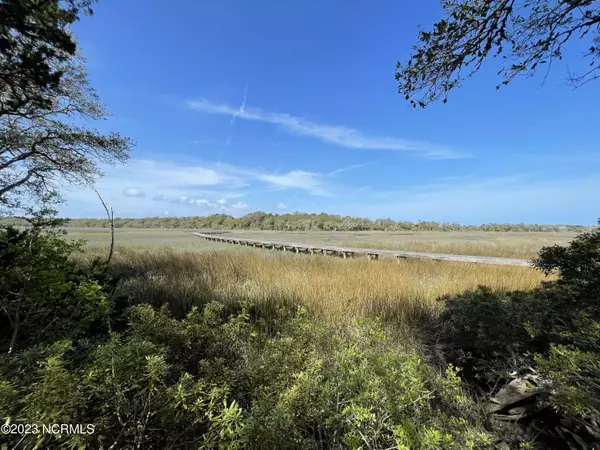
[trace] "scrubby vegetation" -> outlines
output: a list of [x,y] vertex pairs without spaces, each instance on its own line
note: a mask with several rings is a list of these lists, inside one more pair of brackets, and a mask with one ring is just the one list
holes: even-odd
[[[99,175],[98,164],[125,161],[132,143],[128,139],[86,128],[80,119],[99,119],[107,115],[87,82],[69,26],[90,10],[93,0],[1,1],[0,54],[0,211],[10,216],[0,228],[0,418],[5,448],[138,449],[212,448],[353,449],[600,449],[600,228],[582,234],[569,245],[543,248],[535,262],[538,272],[522,267],[489,267],[415,261],[397,263],[298,258],[261,254],[229,255],[119,250],[112,260],[104,254],[83,253],[82,243],[65,240],[47,195],[58,181],[91,182]],[[578,230],[582,227],[522,225],[487,225],[472,227],[450,224],[380,221],[325,215],[256,213],[240,218],[223,215],[188,218],[116,219],[115,225],[133,227],[298,230],[428,230],[537,231]],[[42,427],[62,424],[80,428],[50,433]],[[106,226],[108,222],[83,219],[73,225]],[[28,221],[14,218],[23,210]]]
[[200,290],[193,307],[182,306],[178,297],[166,297],[161,308],[147,304],[134,295],[148,281],[138,276],[143,267],[117,265],[108,272],[99,259],[84,267],[75,265],[68,257],[76,248],[52,233],[43,233],[36,227],[27,230],[5,229],[0,235],[0,259],[10,270],[2,271],[0,291],[3,312],[0,402],[4,423],[79,423],[96,425],[93,434],[65,435],[33,434],[15,437],[11,443],[50,449],[64,446],[98,448],[190,448],[358,448],[365,445],[375,448],[455,448],[485,448],[494,437],[485,427],[475,402],[467,396],[453,366],[431,367],[416,350],[389,339],[378,320],[358,320],[343,327],[330,326],[310,316],[299,304],[264,308],[253,299],[211,300]]
[[523,413],[532,424],[548,435],[578,443],[586,437],[591,442],[600,443],[600,334],[600,230],[579,235],[568,247],[557,246],[544,248],[535,262],[537,267],[547,273],[558,272],[557,280],[545,282],[534,290],[499,293],[485,287],[457,296],[445,298],[446,309],[441,316],[438,334],[452,360],[465,369],[471,380],[481,385],[490,387],[505,382],[515,375],[530,372],[536,375],[538,382],[535,399]]
[[[435,300],[408,293],[392,302],[392,289],[383,302],[377,293],[364,303],[337,290],[338,305],[322,290],[323,300],[307,294],[306,285],[324,283],[325,275],[360,262],[302,258],[275,258],[256,254],[241,258],[241,264],[227,255],[119,252],[108,268],[102,258],[82,255],[77,244],[68,244],[59,234],[36,227],[20,230],[8,227],[0,233],[0,299],[3,312],[0,367],[0,406],[4,423],[75,423],[95,425],[94,434],[60,435],[43,434],[15,435],[10,443],[42,448],[315,448],[561,448],[568,444],[592,449],[598,436],[599,320],[600,230],[583,234],[567,247],[550,247],[541,252],[536,265],[546,272],[558,272],[556,278],[525,290],[509,291],[505,287],[481,288]],[[502,422],[496,418],[507,411],[489,410],[489,397],[526,372],[537,376],[537,390],[522,417]],[[255,278],[270,265],[279,266],[280,284]],[[368,271],[356,287],[374,275],[368,268],[384,265],[370,263],[359,268]],[[393,264],[396,274],[411,273],[410,261],[403,267]],[[304,283],[294,284],[292,273],[303,274]],[[340,277],[350,284],[353,277],[341,270]],[[318,265],[339,263],[334,271]],[[311,276],[309,262],[318,266]]]

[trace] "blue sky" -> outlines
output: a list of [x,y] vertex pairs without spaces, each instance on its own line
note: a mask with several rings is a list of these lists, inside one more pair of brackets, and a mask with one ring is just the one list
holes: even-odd
[[[563,83],[568,70],[577,67],[582,48],[574,44],[564,63],[556,64],[542,86],[543,77],[523,78],[496,92],[498,61],[489,60],[482,70],[451,95],[448,103],[416,111],[398,94],[394,74],[396,61],[407,59],[420,23],[426,28],[442,16],[438,0],[361,2],[352,0],[255,1],[221,0],[217,2],[136,0],[100,0],[92,18],[85,17],[74,29],[87,60],[90,80],[113,116],[98,126],[103,131],[117,131],[136,140],[137,145],[127,166],[107,167],[96,186],[120,217],[204,215],[221,211],[238,216],[257,210],[272,212],[321,212],[377,218],[449,221],[464,223],[503,222],[594,224],[600,213],[596,208],[600,185],[597,106],[600,102],[600,81],[574,90]],[[102,217],[103,209],[90,189],[66,188],[64,213],[70,217]]]

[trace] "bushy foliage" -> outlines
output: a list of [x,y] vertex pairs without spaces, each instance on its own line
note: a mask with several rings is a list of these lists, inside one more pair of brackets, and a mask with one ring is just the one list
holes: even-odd
[[465,394],[455,368],[440,372],[414,353],[390,341],[377,321],[358,322],[348,329],[335,329],[310,318],[305,310],[280,309],[263,316],[260,309],[246,301],[226,305],[211,300],[178,318],[171,316],[165,304],[161,309],[145,304],[130,306],[121,300],[113,303],[113,289],[99,283],[100,277],[117,284],[119,279],[84,270],[69,259],[79,244],[66,242],[60,233],[37,226],[21,230],[9,227],[1,232],[2,292],[4,320],[18,327],[17,338],[11,347],[12,331],[3,334],[4,355],[0,357],[0,413],[3,423],[68,424],[94,424],[94,433],[12,435],[9,444],[40,448],[240,448],[488,448],[492,439],[474,403]]
[[[65,340],[57,341],[39,351],[40,365],[29,359],[30,367],[6,365],[0,397],[0,403],[14,405],[4,420],[43,423],[94,423],[97,430],[91,435],[61,436],[28,436],[25,441],[48,448],[66,446],[137,448],[172,448],[178,445],[196,448],[487,448],[490,437],[477,422],[472,401],[464,394],[456,370],[451,367],[442,375],[425,363],[418,354],[399,351],[387,340],[378,323],[356,324],[352,334],[335,332],[308,319],[303,312],[280,311],[278,332],[270,335],[259,321],[252,321],[245,308],[234,314],[227,314],[219,303],[211,303],[200,309],[193,309],[183,321],[171,318],[165,308],[158,310],[146,305],[138,305],[129,310],[130,327],[122,334],[113,333],[104,341],[92,346]],[[18,371],[33,370],[36,376],[25,383],[18,378]]]
[[548,407],[558,414],[560,432],[566,430],[581,440],[581,435],[592,440],[600,440],[600,279],[600,229],[578,235],[567,247],[556,246],[544,248],[535,262],[536,267],[548,273],[557,273],[557,280],[543,283],[541,287],[532,291],[497,293],[482,287],[476,291],[445,298],[446,309],[443,315],[439,334],[454,361],[465,368],[464,372],[485,385],[497,385],[518,373],[534,370],[543,381],[543,392],[539,396],[539,407]]
[[[598,287],[598,230],[581,235],[569,246],[544,249],[535,265],[546,271],[558,271],[558,278],[533,291],[496,293],[486,288],[445,299],[446,307],[438,333],[455,365],[431,365],[422,354],[391,339],[378,319],[364,319],[340,328],[320,322],[303,310],[273,305],[267,310],[247,299],[220,301],[203,296],[191,310],[170,314],[168,304],[145,305],[141,284],[153,285],[144,277],[120,279],[118,268],[106,271],[76,265],[70,257],[80,247],[42,225],[51,224],[39,213],[30,229],[5,228],[0,235],[2,305],[6,326],[2,339],[4,356],[0,356],[0,415],[3,423],[60,423],[94,425],[94,433],[13,435],[9,444],[41,448],[364,448],[435,449],[496,448],[500,442],[527,446],[529,437],[502,432],[475,396],[468,395],[462,379],[489,387],[512,377],[508,372],[532,370],[544,380],[545,392],[538,396],[539,409],[551,411],[559,419],[554,429],[566,440],[588,442],[595,436],[598,419],[599,340]],[[18,312],[18,339],[11,343]]]
[[0,334],[0,349],[11,352],[18,348],[24,348],[54,339],[65,338],[75,338],[85,335],[110,307],[110,303],[102,293],[101,288],[95,280],[79,271],[76,266],[69,258],[72,252],[79,249],[79,243],[70,243],[60,238],[60,232],[50,230],[43,232],[37,227],[22,229],[10,227],[0,230],[0,301],[2,330]]

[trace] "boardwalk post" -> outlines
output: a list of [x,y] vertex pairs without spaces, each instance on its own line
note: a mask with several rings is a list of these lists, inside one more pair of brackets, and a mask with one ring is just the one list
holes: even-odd
[[295,243],[277,242],[271,242],[241,238],[221,236],[216,233],[191,233],[194,235],[205,240],[215,242],[222,242],[239,245],[258,247],[265,249],[280,249],[284,252],[289,251],[300,253],[320,254],[328,256],[340,256],[345,259],[354,258],[357,254],[370,260],[376,260],[383,256],[395,258],[399,264],[402,259],[414,258],[435,261],[451,261],[469,263],[481,263],[499,265],[509,265],[527,267],[531,267],[530,261],[521,259],[479,256],[446,254],[408,251],[399,251],[380,249],[356,248],[333,245],[299,245]]

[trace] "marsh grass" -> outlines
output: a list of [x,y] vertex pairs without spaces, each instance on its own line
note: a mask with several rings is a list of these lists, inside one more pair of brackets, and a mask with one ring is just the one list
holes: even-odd
[[448,254],[498,257],[524,259],[529,259],[534,258],[545,244],[535,240],[529,241],[517,240],[512,241],[503,239],[494,241],[436,241],[416,240],[393,242],[395,241],[379,241],[375,240],[371,241],[351,242],[349,246],[361,248],[368,248],[411,251]]
[[536,256],[542,247],[567,244],[577,234],[566,232],[529,233],[507,232],[408,232],[403,233],[395,232],[283,232],[245,231],[235,231],[231,234],[240,237],[248,237],[261,240],[277,240],[289,242],[335,245],[364,248],[377,248],[394,250],[417,251],[439,253],[529,259]]
[[[467,232],[408,232],[404,233],[388,232],[277,232],[244,230],[228,232],[233,236],[269,241],[271,240],[309,244],[341,245],[350,247],[369,248],[483,256],[529,259],[536,256],[542,247],[558,244],[563,245],[569,242],[576,234],[567,232],[527,233]],[[239,248],[230,244],[201,240],[191,234],[192,230],[117,229],[116,234],[117,246],[141,249],[155,249],[159,247],[169,247],[182,252],[198,252],[215,251],[238,252]],[[110,239],[109,229],[78,228],[68,228],[68,239],[85,239],[88,247],[106,246]]]
[[[539,271],[525,267],[505,266],[413,260],[395,261],[344,260],[332,257],[282,254],[278,252],[254,251],[232,253],[214,252],[185,252],[164,248],[143,250],[118,247],[111,268],[115,275],[124,276],[134,288],[128,290],[134,302],[149,302],[157,306],[168,303],[172,312],[182,317],[193,306],[212,300],[219,300],[225,303],[250,302],[264,313],[284,305],[292,307],[305,306],[313,315],[333,323],[347,323],[357,317],[379,315],[397,322],[434,319],[442,306],[436,299],[445,294],[457,293],[483,285],[499,290],[530,289],[538,285],[545,278]],[[84,254],[88,258],[102,250],[97,248]]]

